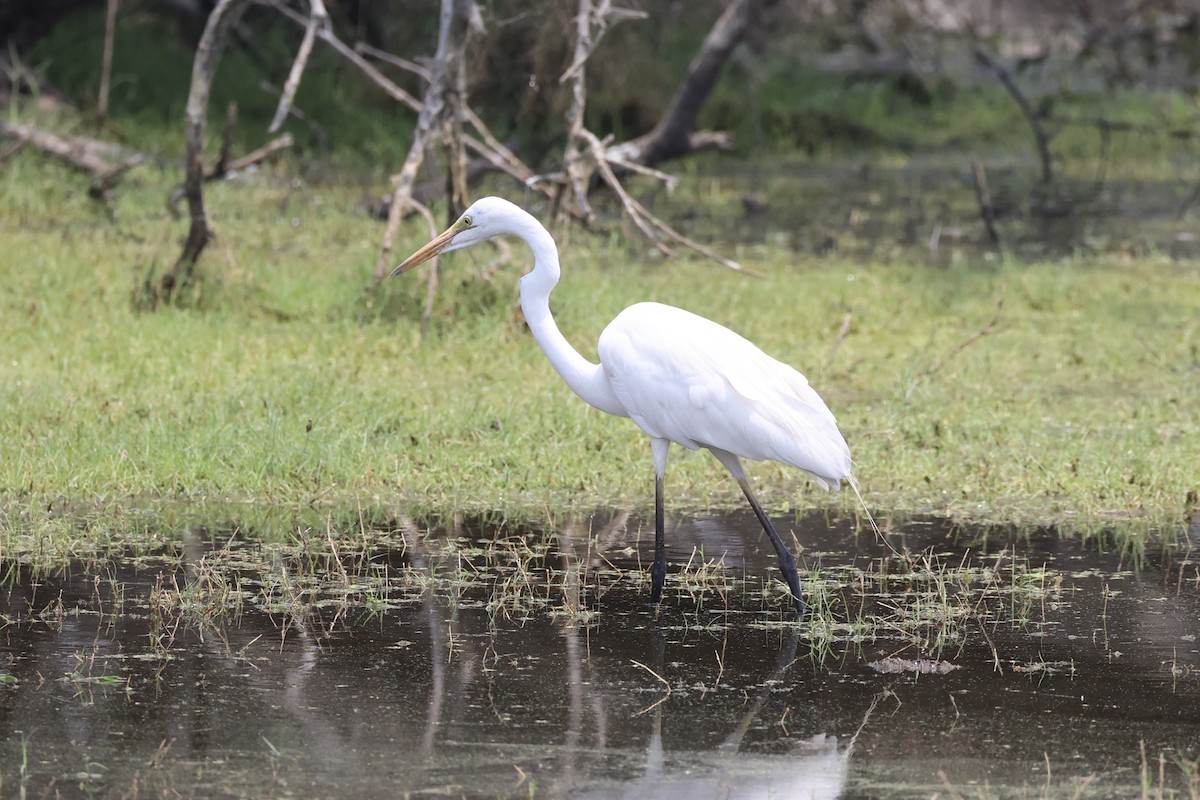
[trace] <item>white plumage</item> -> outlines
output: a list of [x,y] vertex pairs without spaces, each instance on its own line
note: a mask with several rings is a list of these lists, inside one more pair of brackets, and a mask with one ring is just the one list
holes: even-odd
[[628,415],[650,437],[665,438],[686,448],[715,447],[751,460],[775,460],[804,470],[824,489],[834,488],[851,473],[850,453],[831,412],[801,372],[769,356],[745,338],[705,318],[671,306],[648,302],[626,308],[607,326],[599,338],[598,350],[604,372]]
[[395,276],[439,254],[478,243],[497,235],[512,234],[527,242],[534,256],[534,268],[521,279],[522,308],[531,331],[553,366],[577,395],[601,411],[630,418],[650,437],[656,476],[656,549],[652,575],[651,603],[659,602],[666,572],[663,515],[663,481],[670,442],[692,449],[708,448],[735,477],[771,540],[798,611],[803,611],[799,581],[791,554],[755,498],[739,459],[775,460],[802,469],[824,489],[837,488],[842,480],[852,480],[850,452],[832,413],[801,372],[769,356],[745,338],[705,318],[671,306],[648,302],[626,308],[603,330],[597,346],[601,364],[593,364],[573,349],[560,332],[549,309],[549,296],[561,276],[557,249],[547,230],[528,213],[501,198],[489,197],[476,201],[457,222],[396,268]]

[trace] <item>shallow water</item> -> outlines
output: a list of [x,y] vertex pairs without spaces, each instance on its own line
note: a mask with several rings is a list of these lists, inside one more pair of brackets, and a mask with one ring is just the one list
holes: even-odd
[[800,543],[813,613],[800,625],[788,611],[768,545],[749,514],[680,519],[673,529],[668,593],[657,615],[643,607],[651,542],[642,522],[603,513],[547,533],[460,521],[431,532],[410,525],[361,534],[362,550],[330,537],[333,559],[309,541],[265,553],[235,533],[190,533],[160,555],[94,563],[39,576],[20,564],[6,563],[0,695],[0,776],[3,796],[364,797],[424,796],[475,797],[1087,797],[1190,796],[1200,755],[1200,572],[1183,545],[1129,552],[1060,540],[1055,533],[957,529],[928,519],[899,523],[887,540],[913,559],[897,557],[871,536],[820,516],[783,521]]
[[1188,260],[1200,257],[1200,201],[1194,179],[1183,174],[1170,181],[1141,180],[1125,177],[1059,177],[1050,189],[1035,186],[1036,165],[1013,155],[987,171],[999,242],[991,241],[981,217],[970,157],[912,156],[896,166],[868,160],[781,165],[773,161],[711,165],[697,182],[695,199],[677,197],[662,210],[678,228],[709,243],[760,244],[792,251],[879,261],[898,257],[940,265],[962,260],[994,259],[1000,253],[1019,259],[1037,260],[1106,254],[1162,256]]

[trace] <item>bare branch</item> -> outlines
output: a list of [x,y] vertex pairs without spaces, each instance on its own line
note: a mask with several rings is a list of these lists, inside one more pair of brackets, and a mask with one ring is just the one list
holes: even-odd
[[588,139],[599,170],[605,181],[619,198],[631,218],[643,233],[664,255],[671,256],[674,252],[663,243],[655,231],[692,250],[731,269],[755,277],[763,277],[761,273],[745,268],[737,262],[719,255],[709,248],[683,235],[646,209],[643,205],[629,195],[614,174],[603,154],[603,143],[585,128],[584,136]]
[[[564,153],[564,170],[570,195],[569,204],[584,221],[590,224],[593,215],[588,199],[589,184],[595,167],[581,158],[581,143],[585,143],[584,115],[586,108],[586,84],[585,65],[594,48],[593,27],[604,24],[602,15],[598,21],[596,11],[592,0],[580,0],[576,19],[576,38],[573,64],[563,75],[560,82],[572,79],[572,100],[566,112],[566,120],[568,124],[568,140]],[[607,6],[606,0],[601,0],[601,6]]]
[[447,149],[449,165],[449,193],[451,211],[459,207],[466,200],[466,166],[462,146],[462,95],[464,88],[463,56],[470,28],[469,17],[473,0],[441,0],[438,47],[435,53],[431,78],[421,105],[409,150],[401,170],[393,179],[394,186],[386,229],[374,272],[374,280],[377,285],[391,270],[392,250],[401,219],[412,201],[413,187],[418,171],[434,136],[438,133]]
[[98,114],[102,120],[107,114],[111,79],[112,63],[115,35],[115,24],[119,0],[108,0],[106,12],[105,35],[103,50],[101,73],[97,104]]
[[416,62],[391,54],[362,42],[357,42],[354,46],[354,50],[360,54],[374,58],[414,74],[423,80],[429,81],[431,77],[430,71],[424,66]]
[[[423,310],[420,328],[422,338],[426,333],[432,317],[439,279],[440,257],[435,255],[430,261],[428,272],[425,306]],[[414,199],[410,199],[409,203],[426,221],[431,239],[437,235],[438,231],[435,219],[428,207]]]
[[[336,53],[352,63],[391,97],[412,110],[419,112],[422,105],[415,97],[392,82],[368,61],[339,39],[329,26],[317,30],[317,36],[332,48]],[[307,29],[308,19],[277,0],[270,5],[277,11],[295,23]]]
[[[231,159],[238,118],[238,107],[236,101],[230,101],[227,106],[226,124],[223,133],[221,149],[216,163],[211,173],[224,174],[227,169],[227,164]],[[209,176],[205,175],[208,180]]]
[[995,246],[1000,247],[1001,243],[995,224],[995,208],[993,204],[984,168],[978,160],[972,160],[972,168],[977,200],[980,210],[980,214],[990,239]]
[[310,0],[310,15],[306,24],[305,33],[281,95],[279,104],[268,129],[268,133],[275,133],[286,119],[314,44],[317,32],[329,26],[329,17],[322,0]]
[[204,134],[211,84],[230,29],[249,5],[249,0],[220,0],[209,17],[197,48],[188,99],[185,112],[185,135],[187,154],[184,194],[187,199],[191,218],[189,232],[182,252],[172,269],[163,275],[160,288],[163,295],[172,296],[180,285],[190,281],[197,259],[209,241],[211,234],[204,205],[202,187],[204,177],[203,158]]
[[295,143],[291,133],[286,132],[261,147],[226,163],[224,172],[217,173],[215,170],[205,175],[205,181],[212,181],[230,173],[236,172],[261,162],[281,151],[290,147]]
[[1017,105],[1033,131],[1042,167],[1041,184],[1048,184],[1052,182],[1052,159],[1049,147],[1049,139],[1036,112],[1018,86],[1009,71],[980,47],[975,47],[972,52],[976,61],[994,74]]
[[[484,141],[468,135],[463,136],[463,143],[469,150],[486,159],[496,168],[523,183],[533,176],[534,172],[493,136],[479,117],[469,108],[463,110],[466,120]],[[422,106],[420,101],[389,79],[361,55],[341,41],[330,28],[318,31],[318,37],[332,48],[336,53],[356,66],[371,80],[391,97],[419,114]],[[306,25],[308,21],[302,16],[276,0],[271,6],[297,25]],[[543,187],[538,190],[549,196],[550,190]]]
[[109,159],[118,156],[122,149],[107,142],[87,137],[60,134],[32,125],[0,122],[0,133],[17,137],[19,141],[27,142],[38,149],[51,154],[74,167],[98,175],[111,171],[114,167]]

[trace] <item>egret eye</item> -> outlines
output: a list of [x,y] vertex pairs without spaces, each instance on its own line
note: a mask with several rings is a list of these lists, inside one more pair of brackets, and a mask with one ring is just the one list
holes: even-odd
[[472,219],[468,216],[463,216],[461,219],[461,224],[464,229],[472,226]]

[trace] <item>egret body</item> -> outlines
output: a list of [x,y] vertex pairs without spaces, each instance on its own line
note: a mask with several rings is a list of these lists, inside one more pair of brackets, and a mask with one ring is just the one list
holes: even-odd
[[454,224],[399,265],[392,274],[400,274],[437,255],[476,244],[499,235],[513,235],[524,241],[532,251],[535,265],[520,281],[521,304],[528,327],[556,371],[582,400],[606,413],[629,418],[649,436],[656,479],[655,559],[652,568],[651,603],[659,603],[666,575],[663,484],[670,443],[709,450],[734,476],[771,541],[798,612],[803,612],[802,592],[793,557],[753,493],[740,459],[780,461],[802,470],[824,489],[837,489],[842,480],[852,480],[850,452],[828,407],[800,372],[771,357],[743,337],[707,319],[674,307],[652,302],[637,303],[621,312],[604,330],[598,340],[599,365],[588,361],[566,341],[550,312],[549,296],[561,277],[557,247],[548,231],[529,213],[502,198],[488,197],[476,201]]

